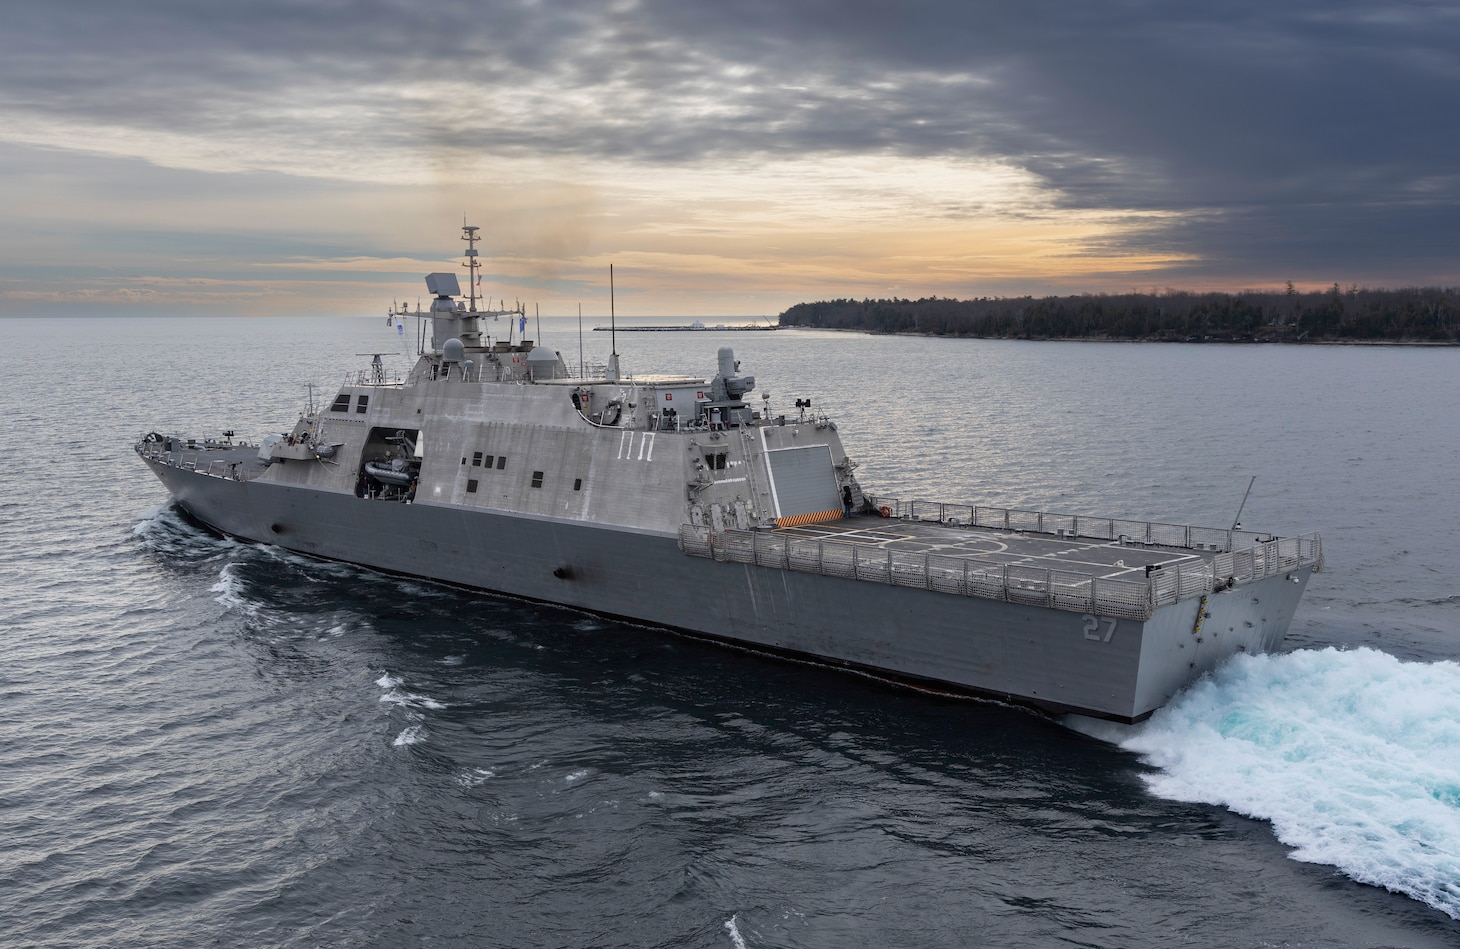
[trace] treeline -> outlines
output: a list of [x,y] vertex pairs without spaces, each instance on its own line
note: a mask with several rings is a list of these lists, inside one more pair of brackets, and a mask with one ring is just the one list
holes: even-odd
[[1364,289],[1334,285],[1326,291],[1301,292],[1289,285],[1286,290],[1215,293],[1166,292],[958,300],[945,298],[836,300],[797,304],[780,315],[779,325],[949,336],[1044,339],[1053,338],[1103,338],[1131,340],[1297,342],[1333,341],[1460,342],[1460,288]]

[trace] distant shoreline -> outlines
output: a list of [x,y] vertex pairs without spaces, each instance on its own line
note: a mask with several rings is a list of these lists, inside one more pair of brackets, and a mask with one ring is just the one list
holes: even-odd
[[1263,345],[1401,347],[1424,348],[1460,348],[1460,340],[1359,339],[1324,339],[1310,340],[1272,339],[1238,339],[1216,338],[1200,340],[1179,340],[1154,338],[1093,336],[981,336],[942,334],[912,331],[892,332],[846,327],[829,327],[798,325],[778,326],[782,330],[812,330],[875,336],[895,336],[937,339],[963,339],[1044,342],[1076,342],[1138,344],[1153,343],[1191,345]]
[[1042,340],[1075,340],[1250,344],[1275,343],[1359,345],[1460,346],[1460,288],[1428,287],[1396,290],[1342,289],[1336,284],[1326,291],[1252,291],[1196,294],[1172,290],[1161,293],[1007,298],[841,299],[796,304],[779,315],[780,326],[862,331],[874,334]]

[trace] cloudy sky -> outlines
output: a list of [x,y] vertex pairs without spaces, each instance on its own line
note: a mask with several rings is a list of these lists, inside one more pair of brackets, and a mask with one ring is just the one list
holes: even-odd
[[10,0],[0,8],[0,314],[185,309],[213,312],[377,312],[423,293],[422,272],[455,267],[462,216],[484,228],[485,290],[559,314],[605,312],[608,263],[616,265],[621,313],[771,315],[798,301],[843,296],[962,296],[1245,287],[1460,284],[1460,3],[1327,0],[1159,2],[928,0],[593,0],[371,0],[238,0]]

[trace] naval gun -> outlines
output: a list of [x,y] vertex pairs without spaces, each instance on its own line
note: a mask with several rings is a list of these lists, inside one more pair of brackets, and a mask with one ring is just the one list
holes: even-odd
[[722,424],[749,424],[752,420],[753,413],[743,400],[744,396],[755,388],[755,376],[739,374],[740,362],[735,359],[732,347],[721,347],[718,351],[718,372],[711,383],[711,400],[704,404],[712,427]]

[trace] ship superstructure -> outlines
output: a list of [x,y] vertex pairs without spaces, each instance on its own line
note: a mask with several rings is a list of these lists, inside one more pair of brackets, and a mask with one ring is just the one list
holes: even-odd
[[616,353],[605,368],[586,371],[510,329],[505,341],[491,331],[503,318],[525,329],[522,307],[477,309],[475,228],[466,227],[472,289],[465,303],[454,273],[429,274],[430,310],[392,315],[420,319],[419,358],[404,380],[389,381],[377,363],[341,388],[331,402],[257,445],[152,433],[135,447],[186,513],[219,532],[324,558],[592,611],[769,651],[870,671],[896,680],[1124,721],[1140,721],[1196,677],[1238,651],[1273,651],[1286,632],[1309,575],[1323,564],[1318,535],[1279,538],[1259,533],[878,497],[862,488],[833,421],[802,406],[788,416],[749,401],[756,384],[727,347],[719,349],[712,373],[646,377],[620,374]]

